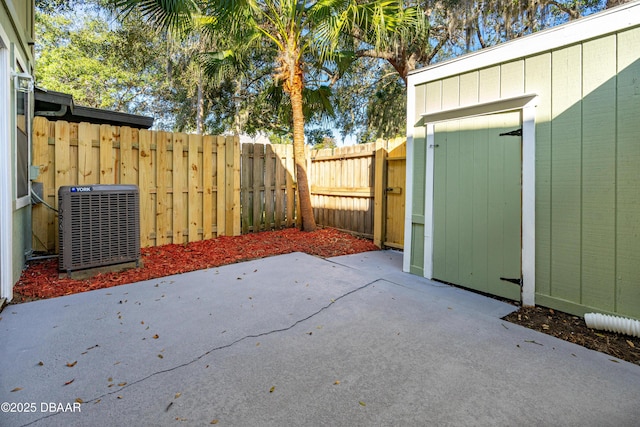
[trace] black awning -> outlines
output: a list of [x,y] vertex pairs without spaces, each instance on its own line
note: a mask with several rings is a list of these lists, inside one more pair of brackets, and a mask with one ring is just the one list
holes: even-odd
[[153,124],[155,118],[151,117],[131,114],[74,105],[74,103],[72,95],[54,91],[50,91],[36,87],[34,91],[35,103],[35,116],[43,116],[55,120],[62,120],[70,122],[86,122],[94,124],[107,124],[117,126],[128,126],[134,128],[149,129]]

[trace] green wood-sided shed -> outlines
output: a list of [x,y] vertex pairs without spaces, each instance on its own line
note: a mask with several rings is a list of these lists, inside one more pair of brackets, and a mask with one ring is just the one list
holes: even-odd
[[640,3],[635,2],[413,72],[408,79],[407,134],[407,188],[404,271],[519,301],[526,305],[537,304],[580,315],[592,311],[640,319]]

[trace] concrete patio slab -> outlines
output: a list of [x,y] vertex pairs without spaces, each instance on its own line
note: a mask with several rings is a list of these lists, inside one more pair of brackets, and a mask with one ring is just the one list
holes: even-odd
[[324,259],[296,253],[59,298],[9,306],[0,314],[0,403],[0,426],[106,426],[239,425],[350,425],[532,425],[633,426],[640,418],[640,367],[500,320],[516,307],[490,298],[400,272],[401,254],[391,250]]

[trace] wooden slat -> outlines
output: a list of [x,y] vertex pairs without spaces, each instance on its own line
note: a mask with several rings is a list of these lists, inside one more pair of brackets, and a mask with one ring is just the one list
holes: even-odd
[[215,138],[211,136],[204,136],[202,139],[203,150],[202,163],[202,186],[203,191],[202,200],[202,228],[203,232],[202,239],[207,240],[213,238],[213,223],[214,219],[213,214],[216,208],[214,201],[214,188],[213,190],[214,168],[215,168],[213,151],[215,146]]
[[252,184],[253,202],[253,233],[264,229],[262,220],[263,206],[263,195],[261,190],[264,186],[264,145],[260,144],[254,144],[253,149],[253,180]]
[[168,146],[172,139],[172,135],[165,132],[158,132],[157,137],[157,141],[156,162],[157,166],[156,173],[157,179],[156,210],[156,245],[162,245],[169,243],[168,236],[171,218],[170,214],[168,196],[167,192],[169,184],[168,178],[169,160],[169,155]]
[[113,153],[113,136],[112,127],[109,125],[100,125],[100,169],[99,183],[104,184],[114,184],[115,182],[114,160]]
[[184,244],[184,232],[187,227],[186,220],[189,212],[185,212],[188,208],[185,202],[184,197],[186,174],[186,169],[184,163],[184,151],[186,139],[186,135],[181,133],[174,134],[172,158],[172,186],[173,190],[172,201],[172,242],[175,244]]
[[286,181],[286,192],[287,196],[286,205],[286,227],[292,227],[296,222],[295,205],[297,197],[297,192],[295,189],[295,168],[293,156],[293,147],[287,147],[286,168],[287,168]]
[[199,231],[202,226],[202,196],[200,193],[202,190],[201,181],[202,165],[199,159],[199,148],[202,148],[202,136],[192,134],[188,136],[188,166],[187,171],[189,175],[187,188],[188,194],[188,242],[200,240]]
[[252,155],[253,149],[253,145],[249,144],[243,144],[242,149],[242,155],[241,159],[242,165],[242,175],[241,179],[242,181],[241,189],[242,219],[242,233],[245,234],[249,232],[252,226],[253,218],[252,214],[253,208],[251,195],[249,188],[253,171],[253,167],[252,165],[253,159]]
[[[43,199],[50,205],[55,204],[47,195],[49,191],[53,186],[53,157],[50,155],[48,142],[49,132],[49,124],[47,120],[41,117],[35,117],[33,123],[33,140],[32,163],[39,168],[39,175],[35,181],[43,184]],[[48,233],[55,220],[55,216],[54,211],[48,208],[43,204],[35,204],[32,209],[32,221],[33,225],[32,230],[33,234],[32,245],[34,250],[47,252],[55,249],[55,238]]]
[[99,126],[88,124],[90,123],[80,123],[78,126],[78,139],[77,143],[78,149],[78,169],[77,167],[78,176],[77,181],[79,185],[85,185],[95,183],[99,179],[97,171],[93,169],[93,152],[92,141],[95,137],[99,138]]
[[154,179],[154,166],[151,149],[152,139],[155,134],[147,130],[141,130],[139,134],[139,185],[140,215],[141,247],[145,247],[154,246],[154,241],[151,236],[156,234],[156,208],[152,193],[157,195],[157,191]]
[[311,186],[311,193],[315,195],[320,195],[335,196],[353,198],[374,198],[374,189],[371,187],[347,187],[337,188],[325,187]]
[[227,201],[231,206],[232,213],[231,220],[231,231],[234,236],[241,234],[240,207],[240,175],[241,171],[240,156],[240,141],[238,136],[227,138],[231,140],[231,161],[228,167],[229,167],[233,182],[229,190],[230,190]]
[[[55,167],[56,171],[55,178],[55,205],[56,209],[59,205],[58,194],[57,190],[62,186],[73,184],[70,176],[69,141],[69,124],[64,121],[57,121],[55,124]],[[56,252],[58,250],[58,236],[56,232],[55,241]]]
[[226,235],[226,212],[225,208],[226,198],[226,192],[227,188],[226,183],[226,170],[227,154],[225,146],[225,137],[221,136],[216,137],[217,153],[217,168],[216,172],[217,182],[216,189],[217,187],[217,220],[216,224],[218,236],[222,235]]
[[273,223],[275,229],[281,228],[284,216],[284,187],[285,173],[278,144],[271,147],[275,159],[274,164],[274,186],[273,190],[274,198],[274,208]]
[[274,198],[275,176],[275,163],[276,161],[273,150],[271,145],[265,145],[265,150],[264,155],[265,161],[264,184],[264,221],[265,229],[269,231],[274,223],[274,210],[275,202]]
[[129,127],[122,127],[120,130],[120,175],[119,182],[122,184],[130,184],[137,185],[137,175],[134,164],[133,149],[133,140],[132,129]]

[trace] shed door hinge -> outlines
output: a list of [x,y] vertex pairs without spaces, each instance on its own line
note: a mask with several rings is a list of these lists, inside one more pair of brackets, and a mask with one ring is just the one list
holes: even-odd
[[499,136],[522,136],[522,128],[511,131],[499,134]]
[[500,277],[500,280],[505,281],[516,284],[522,287],[522,278],[510,278]]

